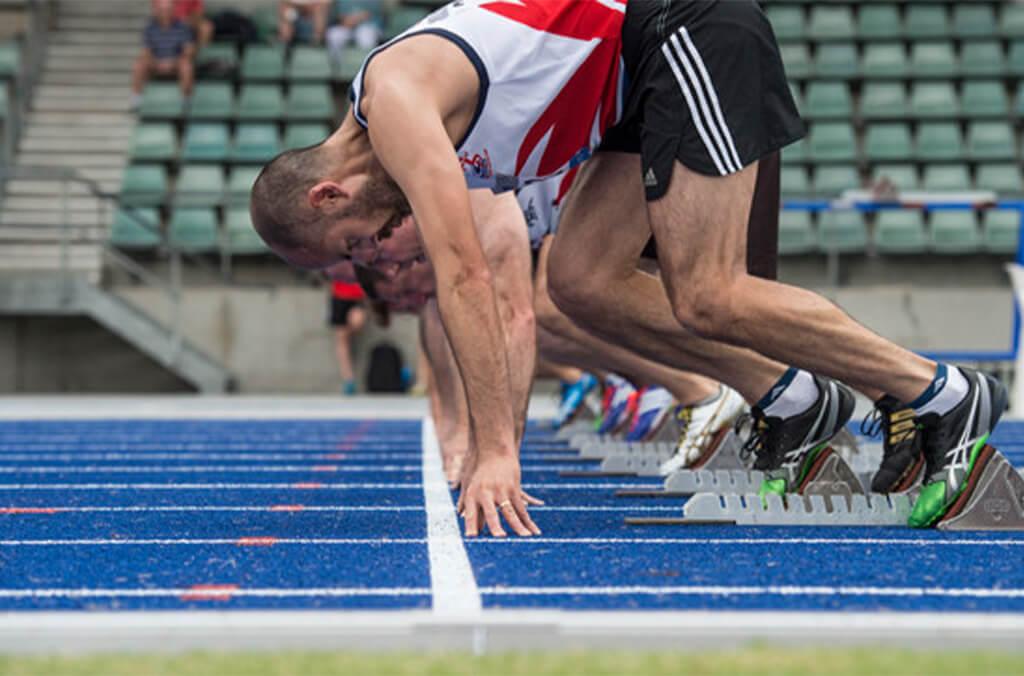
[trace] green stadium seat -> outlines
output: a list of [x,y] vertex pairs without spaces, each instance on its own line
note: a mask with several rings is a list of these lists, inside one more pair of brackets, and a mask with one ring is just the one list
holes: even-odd
[[168,228],[169,239],[175,245],[185,250],[199,253],[213,251],[219,248],[219,241],[216,212],[211,208],[183,207],[174,209]]
[[178,207],[214,207],[220,205],[223,199],[225,183],[223,169],[217,165],[185,165],[181,170],[176,182],[174,204]]
[[195,86],[188,115],[191,120],[230,120],[234,111],[234,95],[230,84],[218,82],[200,82]]
[[789,78],[802,79],[812,76],[813,70],[813,63],[806,43],[788,43],[780,46],[780,52],[784,65],[786,73]]
[[188,125],[185,132],[182,155],[182,159],[187,162],[201,161],[220,162],[225,161],[228,156],[229,137],[227,125],[222,123],[195,122]]
[[947,37],[950,33],[949,19],[946,8],[940,4],[911,4],[907,6],[905,17],[905,34],[908,38],[916,40],[934,38]]
[[846,190],[860,187],[860,178],[859,173],[855,167],[847,165],[840,165],[832,166],[824,165],[816,168],[814,173],[813,186],[814,192],[820,196],[836,196]]
[[1014,102],[1014,112],[1019,116],[1024,116],[1024,82],[1021,82]]
[[923,189],[930,191],[943,191],[948,192],[957,191],[961,192],[970,189],[970,179],[968,167],[962,164],[946,165],[942,163],[925,166],[923,182]]
[[1010,44],[1007,61],[1007,69],[1010,75],[1019,77],[1024,76],[1024,40],[1019,40]]
[[1007,114],[1009,107],[1009,102],[1005,88],[1001,82],[992,80],[968,80],[964,82],[962,93],[962,115],[973,118],[992,117],[1004,118]]
[[975,187],[980,190],[990,190],[1002,195],[1019,195],[1024,193],[1024,176],[1019,165],[1015,163],[991,163],[987,164],[979,164],[976,171]]
[[[160,217],[156,208],[125,208],[117,210],[110,232],[110,242],[113,246],[124,249],[147,249],[156,247],[161,243],[160,226]],[[150,224],[155,230],[146,227],[143,223]]]
[[120,192],[121,205],[139,207],[154,207],[162,204],[168,191],[168,180],[166,167],[160,165],[131,165],[124,170]]
[[284,98],[280,87],[275,84],[244,84],[241,89],[236,109],[235,118],[242,120],[277,120],[284,116]]
[[967,138],[967,144],[969,156],[972,160],[983,161],[1015,160],[1017,156],[1017,150],[1014,131],[1009,122],[971,122],[968,127]]
[[130,156],[133,161],[171,161],[177,153],[174,129],[172,125],[164,123],[144,123],[136,126],[132,136]]
[[227,43],[212,43],[202,48],[198,53],[195,60],[196,67],[200,70],[216,65],[223,70],[229,71],[238,67],[239,60],[238,53],[238,49],[235,45]]
[[859,73],[858,56],[856,46],[851,43],[836,43],[834,44],[822,44],[818,46],[815,62],[815,73],[817,78],[830,78],[843,79],[857,77]]
[[975,216],[972,211],[949,210],[939,210],[931,213],[930,222],[931,242],[932,248],[936,253],[958,255],[971,254],[977,252],[981,245],[981,239]]
[[912,85],[910,99],[910,115],[916,118],[945,119],[955,118],[959,113],[959,100],[952,82],[929,82],[916,82]]
[[288,76],[291,81],[316,82],[328,82],[331,77],[331,67],[326,48],[303,46],[293,48],[288,68]]
[[953,78],[957,73],[957,60],[951,42],[919,42],[913,44],[911,52],[911,73],[916,77],[932,77]]
[[430,13],[423,9],[414,7],[398,5],[392,9],[387,18],[385,34],[385,39],[390,39],[400,34],[420,21]]
[[924,253],[927,249],[929,244],[924,224],[923,213],[916,210],[889,210],[879,212],[876,220],[875,237],[875,243],[879,252],[890,254],[917,254]]
[[999,210],[991,209],[984,212],[982,219],[984,247],[986,251],[996,254],[1005,254],[1012,255],[1017,253],[1021,219],[1020,212],[1013,210]]
[[913,164],[878,164],[873,168],[871,182],[873,186],[878,186],[884,183],[890,185],[895,191],[912,191],[920,188],[920,184],[917,170]]
[[14,41],[0,42],[0,80],[5,79],[14,79],[19,75],[21,67],[21,49],[19,44]]
[[860,101],[860,117],[866,120],[892,118],[901,119],[907,116],[907,99],[905,87],[901,82],[866,82],[862,90]]
[[304,123],[302,124],[289,124],[285,132],[284,145],[284,149],[294,149],[319,144],[331,133],[325,124],[316,124]]
[[810,183],[807,170],[801,166],[786,166],[781,169],[781,191],[784,196],[804,196],[811,193]]
[[232,160],[236,162],[265,162],[271,159],[280,152],[280,141],[278,132],[274,124],[247,123],[238,125],[231,154]]
[[[0,84],[0,122],[7,119],[10,114],[10,102],[8,94],[8,88],[1,83]],[[2,133],[0,133],[0,144],[2,144]],[[2,124],[0,124],[0,132],[2,132]]]
[[289,120],[332,120],[335,116],[335,109],[329,86],[317,84],[307,85],[293,84],[290,88],[285,106],[285,117]]
[[167,83],[149,83],[145,89],[139,111],[140,116],[144,119],[171,119],[181,117],[184,110],[184,98],[178,85]]
[[790,41],[803,39],[805,32],[805,20],[803,7],[796,5],[771,5],[766,8],[766,13],[773,27],[775,34],[779,41]]
[[862,39],[870,41],[874,40],[897,39],[902,35],[902,23],[897,3],[891,4],[861,4],[858,13],[858,32]]
[[851,8],[845,5],[831,6],[824,4],[811,5],[810,14],[807,31],[808,37],[817,40],[848,40],[854,37],[855,24]]
[[862,72],[864,77],[870,79],[895,78],[903,77],[909,73],[906,48],[901,44],[879,43],[868,43],[864,49]]
[[962,43],[960,54],[960,71],[966,77],[977,77],[1002,76],[1007,67],[1002,46],[998,41],[987,40],[985,41],[975,41]]
[[274,81],[283,79],[285,74],[284,60],[285,54],[282,46],[251,45],[246,48],[242,61],[241,70],[241,77],[245,80],[253,80]]
[[928,161],[958,161],[964,156],[964,147],[959,127],[956,123],[937,122],[935,123],[922,123],[918,128],[916,143],[916,156],[920,159]]
[[229,252],[236,255],[247,255],[267,253],[269,249],[256,231],[252,223],[248,207],[241,206],[228,209],[226,213],[225,224],[226,245]]
[[997,34],[995,11],[991,5],[976,1],[971,4],[958,4],[954,6],[952,20],[952,35],[961,38],[989,38]]
[[866,248],[868,239],[866,226],[863,215],[857,211],[829,211],[822,214],[819,222],[818,233],[818,245],[820,250],[824,252],[849,253],[863,253]]
[[370,50],[366,50],[358,47],[347,47],[340,53],[340,57],[333,62],[334,70],[334,79],[340,82],[348,84],[352,82],[366,58]]
[[264,3],[264,6],[258,6],[254,7],[249,11],[248,15],[255,25],[257,29],[259,42],[270,42],[276,39],[279,24],[278,3]]
[[907,160],[913,156],[913,149],[910,132],[908,125],[900,123],[881,123],[868,126],[864,139],[864,154],[869,160],[876,161]]
[[847,162],[855,160],[857,156],[856,142],[852,125],[846,122],[825,122],[816,124],[811,128],[808,141],[810,157],[814,162]]
[[1000,16],[999,26],[999,30],[1002,35],[1011,38],[1024,38],[1024,4],[1013,2],[1002,3],[1002,12]]
[[781,255],[803,254],[815,250],[817,243],[811,220],[811,214],[806,211],[784,210],[780,212],[778,250]]
[[258,166],[237,166],[231,168],[227,188],[227,203],[231,205],[249,205],[251,189],[262,168]]
[[808,86],[806,101],[801,111],[808,119],[848,119],[852,114],[852,103],[849,86],[843,82],[829,82],[815,81]]
[[793,164],[807,161],[808,151],[808,143],[806,137],[783,148],[781,160],[783,164]]

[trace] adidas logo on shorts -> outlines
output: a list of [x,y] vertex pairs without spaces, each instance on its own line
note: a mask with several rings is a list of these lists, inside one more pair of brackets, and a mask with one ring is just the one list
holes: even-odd
[[658,183],[658,180],[653,170],[653,168],[649,168],[646,173],[644,179],[644,187],[657,187]]

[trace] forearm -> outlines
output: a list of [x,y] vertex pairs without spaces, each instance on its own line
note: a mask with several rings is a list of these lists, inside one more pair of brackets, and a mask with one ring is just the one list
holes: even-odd
[[431,300],[424,308],[421,321],[422,344],[433,375],[432,379],[435,414],[439,438],[445,441],[468,436],[468,416],[464,389],[439,317],[436,300]]

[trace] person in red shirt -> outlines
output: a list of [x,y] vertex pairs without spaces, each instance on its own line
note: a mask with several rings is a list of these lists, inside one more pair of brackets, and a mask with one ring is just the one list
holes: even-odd
[[351,353],[351,339],[362,330],[366,322],[366,311],[364,306],[365,294],[361,286],[353,281],[341,281],[345,279],[355,280],[354,271],[341,270],[345,265],[339,265],[331,269],[330,274],[332,278],[330,303],[329,322],[334,332],[334,341],[339,370],[343,382],[342,390],[345,395],[353,395],[357,391]]
[[212,22],[204,16],[204,0],[174,0],[173,11],[175,18],[186,24],[192,29],[197,44],[200,49],[210,42],[213,36],[214,27]]

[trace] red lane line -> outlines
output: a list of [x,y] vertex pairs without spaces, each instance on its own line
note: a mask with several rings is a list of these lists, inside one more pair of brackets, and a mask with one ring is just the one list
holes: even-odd
[[189,591],[179,597],[183,601],[229,601],[232,597],[232,592],[238,589],[238,584],[198,584],[190,586]]
[[291,485],[296,489],[318,489],[323,488],[324,484],[317,482],[298,482]]
[[0,514],[8,514],[12,515],[21,514],[54,514],[59,511],[55,508],[44,508],[22,507],[11,507],[9,508],[0,508]]
[[241,537],[235,542],[239,546],[273,546],[279,539],[275,537],[261,536],[252,536],[248,537]]
[[283,504],[278,505],[274,505],[269,508],[270,511],[277,512],[297,512],[305,510],[305,506],[300,504],[293,504],[289,505]]

